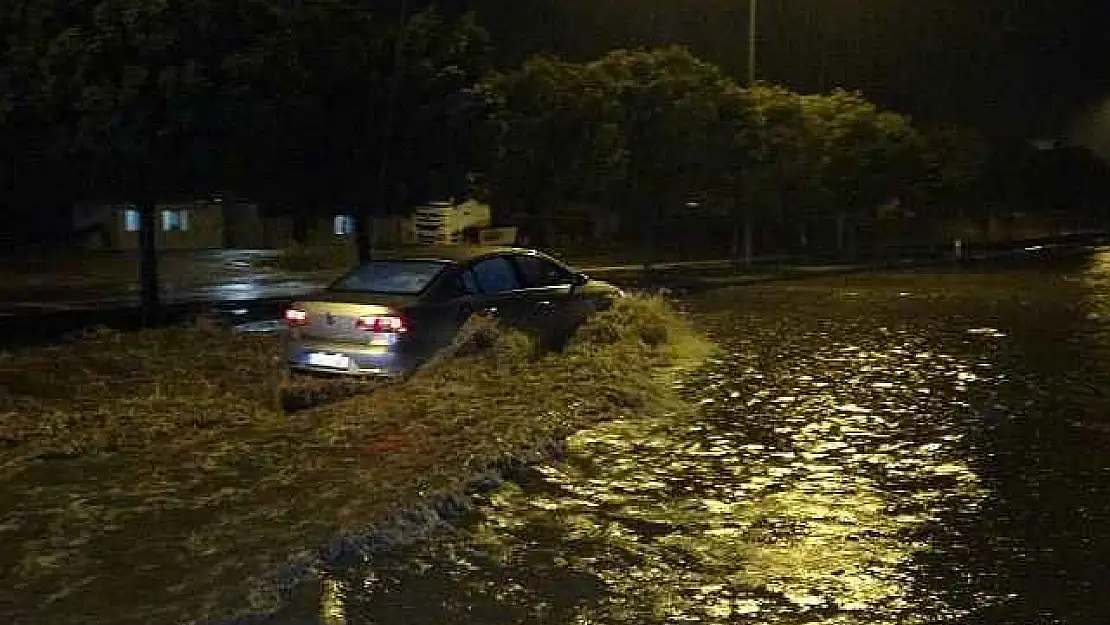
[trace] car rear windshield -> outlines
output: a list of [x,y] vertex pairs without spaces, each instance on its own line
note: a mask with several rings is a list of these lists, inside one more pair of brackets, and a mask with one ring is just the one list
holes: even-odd
[[362,265],[333,284],[331,289],[344,291],[416,295],[422,292],[446,267],[447,263],[440,261],[412,261],[375,261]]

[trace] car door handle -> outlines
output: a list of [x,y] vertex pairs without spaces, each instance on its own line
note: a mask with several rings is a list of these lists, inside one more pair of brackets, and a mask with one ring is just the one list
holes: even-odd
[[537,303],[536,308],[537,312],[542,313],[547,313],[551,312],[555,310],[555,304],[550,301],[541,301]]

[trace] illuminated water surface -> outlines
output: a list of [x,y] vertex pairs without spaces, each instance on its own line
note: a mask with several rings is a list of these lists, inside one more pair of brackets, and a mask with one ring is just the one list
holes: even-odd
[[693,415],[632,415],[573,437],[567,456],[484,498],[475,517],[437,541],[338,575],[325,584],[324,613],[332,623],[938,623],[1109,623],[1110,601],[1103,592],[1110,552],[1110,253],[1081,264],[980,273],[926,273],[842,278],[727,290],[700,297],[692,304],[723,350],[718,359],[676,383],[697,408]]

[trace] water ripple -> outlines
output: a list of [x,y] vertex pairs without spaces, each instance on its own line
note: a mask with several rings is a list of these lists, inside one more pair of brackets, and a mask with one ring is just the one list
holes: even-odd
[[1097,583],[1110,549],[1110,468],[1079,450],[1110,450],[1109,389],[1110,339],[1101,319],[1110,316],[1110,299],[1097,289],[1110,284],[1109,261],[1086,268],[1083,281],[1029,275],[860,277],[848,288],[831,280],[720,292],[700,303],[703,320],[725,348],[722,356],[678,384],[697,409],[695,415],[618,420],[575,435],[559,465],[538,467],[517,484],[488,495],[475,518],[449,537],[338,576],[346,622],[403,623],[862,623],[1013,622],[1098,622]]

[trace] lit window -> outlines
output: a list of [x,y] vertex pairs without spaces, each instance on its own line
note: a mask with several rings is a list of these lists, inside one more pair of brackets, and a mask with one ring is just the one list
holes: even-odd
[[335,235],[349,235],[354,233],[355,229],[355,221],[353,217],[348,215],[339,215],[334,217],[334,225],[333,230]]
[[140,229],[140,215],[138,210],[132,209],[126,209],[124,212],[124,228],[126,232],[138,232]]
[[163,231],[187,231],[189,228],[189,210],[162,210],[162,227]]

